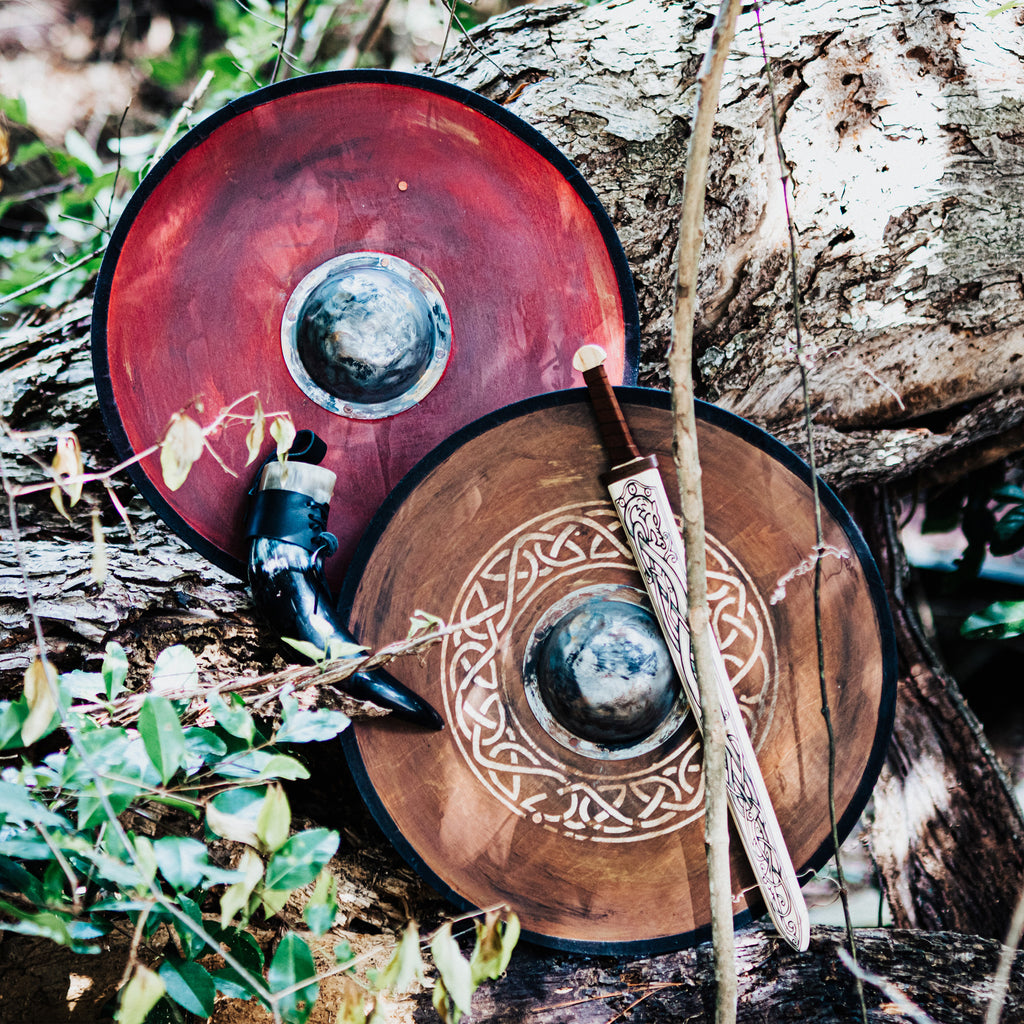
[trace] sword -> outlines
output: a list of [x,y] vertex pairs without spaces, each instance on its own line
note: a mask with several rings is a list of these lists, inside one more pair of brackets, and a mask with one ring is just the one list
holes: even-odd
[[[612,469],[602,477],[621,521],[683,687],[699,727],[703,729],[698,687],[691,659],[685,575],[685,552],[655,456],[640,454],[603,368],[605,353],[598,345],[587,345],[578,350],[573,361],[574,368],[583,374]],[[772,920],[779,934],[799,952],[808,949],[810,933],[808,914],[791,859],[741,714],[717,639],[711,629],[715,682],[725,722],[726,742],[726,787],[730,811]]]

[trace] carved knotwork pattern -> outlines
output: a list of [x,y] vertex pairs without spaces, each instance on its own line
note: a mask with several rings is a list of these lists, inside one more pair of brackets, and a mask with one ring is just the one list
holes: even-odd
[[[486,789],[515,813],[572,838],[606,842],[633,842],[674,831],[701,816],[703,801],[699,738],[692,717],[687,714],[678,733],[660,750],[644,758],[594,762],[593,772],[568,763],[521,700],[511,699],[510,688],[523,686],[518,664],[510,672],[507,652],[515,647],[516,618],[528,604],[543,602],[543,592],[550,590],[550,604],[574,588],[574,577],[604,568],[637,573],[619,520],[610,501],[575,503],[539,516],[506,535],[478,562],[461,587],[448,621],[474,621],[474,625],[446,638],[442,647],[445,711],[451,732],[464,759]],[[755,742],[767,732],[774,706],[775,647],[765,602],[734,557],[710,536],[707,554],[712,619],[747,726]]]

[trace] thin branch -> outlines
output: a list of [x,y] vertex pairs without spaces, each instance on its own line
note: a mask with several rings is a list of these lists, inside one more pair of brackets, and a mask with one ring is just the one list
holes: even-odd
[[677,274],[671,345],[668,362],[671,377],[674,426],[673,446],[681,497],[688,595],[689,627],[702,708],[705,776],[706,837],[716,986],[716,1021],[720,1024],[735,1022],[737,1009],[737,977],[729,853],[724,719],[716,690],[707,590],[704,517],[693,386],[693,332],[696,304],[697,273],[703,238],[704,205],[712,135],[723,72],[743,0],[723,0],[714,21],[711,42],[697,78],[697,92],[686,163],[684,195],[680,220]]
[[193,112],[198,102],[205,93],[213,79],[214,75],[212,71],[206,70],[195,87],[179,109],[170,123],[148,162],[151,167],[162,157],[173,141],[181,125],[189,114]]
[[[856,943],[849,902],[849,893],[842,864],[835,799],[836,765],[836,741],[831,716],[827,682],[821,608],[822,570],[823,554],[827,551],[824,536],[808,372],[809,358],[805,349],[801,327],[800,298],[794,222],[790,208],[788,164],[782,147],[780,122],[772,75],[772,69],[766,46],[759,3],[755,3],[755,12],[766,74],[789,245],[789,273],[795,337],[796,360],[799,371],[814,514],[815,538],[815,552],[813,590],[814,621],[821,710],[826,727],[828,746],[828,798],[831,836],[838,886],[851,958],[855,966],[857,961]],[[868,1018],[862,978],[855,972],[862,1021],[867,1024]]]
[[1024,933],[1024,890],[1021,891],[992,983],[993,993],[986,1013],[985,1024],[999,1024],[1008,990],[1017,949]]
[[23,287],[0,298],[0,308],[56,281],[65,275],[82,266],[103,253],[106,247],[106,242],[104,244],[89,252],[69,264],[65,264],[59,269],[34,281]]
[[270,80],[270,85],[276,82],[287,40],[289,25],[289,0],[284,0],[284,20],[280,42],[276,49],[277,50]]
[[858,983],[858,987],[862,990],[864,982],[870,984],[883,993],[899,1012],[917,1024],[938,1024],[932,1017],[923,1011],[892,982],[861,967],[848,951],[837,947],[836,952],[840,960],[854,976]]

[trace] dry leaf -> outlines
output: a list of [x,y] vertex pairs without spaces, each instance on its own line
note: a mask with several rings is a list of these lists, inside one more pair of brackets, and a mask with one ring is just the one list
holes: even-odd
[[22,725],[21,736],[24,745],[29,746],[45,734],[57,708],[55,693],[57,683],[56,674],[52,666],[37,656],[25,672],[24,681],[24,693],[30,712]]
[[201,455],[204,447],[204,437],[202,429],[196,421],[182,413],[175,413],[172,417],[167,431],[161,445],[160,456],[161,469],[164,482],[169,489],[174,491],[180,488],[185,481],[192,466]]
[[[83,486],[81,478],[84,472],[84,466],[79,442],[74,432],[58,436],[55,455],[50,466],[57,484],[50,492],[51,498],[60,513],[66,518],[70,519],[64,507],[62,492],[70,497],[70,503],[73,507],[81,497]],[[73,478],[70,483],[67,478]]]
[[250,465],[258,456],[264,440],[265,432],[265,417],[260,400],[256,397],[252,424],[246,436],[246,443],[248,455],[246,465]]
[[270,426],[270,432],[277,445],[276,452],[279,460],[284,461],[295,439],[296,431],[290,415],[285,413],[275,417]]

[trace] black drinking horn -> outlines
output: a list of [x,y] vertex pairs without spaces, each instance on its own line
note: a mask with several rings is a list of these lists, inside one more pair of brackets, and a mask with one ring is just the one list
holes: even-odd
[[[337,540],[324,529],[337,474],[319,465],[327,451],[325,443],[311,430],[298,431],[287,460],[281,461],[274,454],[261,465],[251,490],[245,529],[248,547],[248,578],[256,607],[282,637],[307,642],[328,653],[333,645],[357,642],[337,618],[321,562],[337,550]],[[436,730],[443,728],[443,721],[433,707],[383,670],[355,673],[339,685],[355,699],[373,702],[405,720]]]

